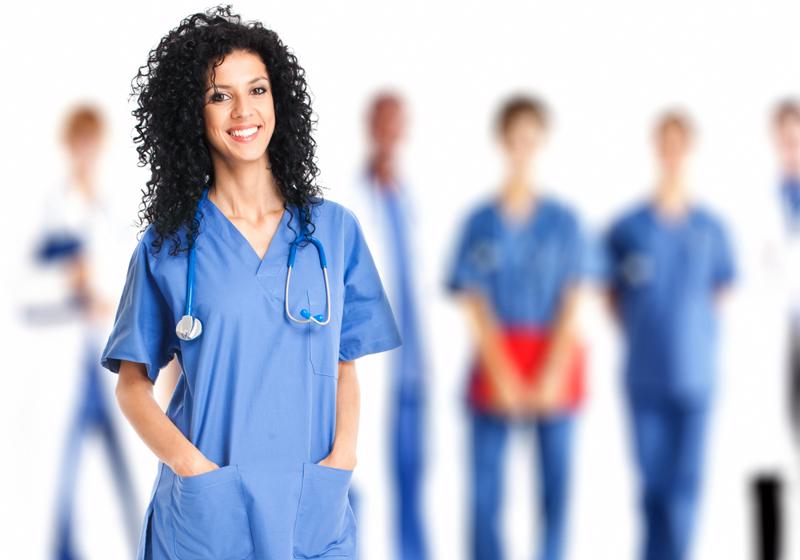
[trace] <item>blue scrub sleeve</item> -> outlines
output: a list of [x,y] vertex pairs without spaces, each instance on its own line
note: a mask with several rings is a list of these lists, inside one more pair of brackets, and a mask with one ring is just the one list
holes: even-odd
[[383,352],[398,347],[402,342],[397,325],[377,269],[363,234],[360,224],[355,216],[348,211],[352,221],[346,241],[344,280],[344,298],[339,350],[339,361],[351,361],[368,354]]
[[714,262],[713,280],[715,289],[723,288],[733,283],[736,276],[736,267],[733,248],[725,227],[720,224],[717,227],[717,249]]
[[446,288],[452,293],[467,291],[475,291],[480,292],[484,291],[486,284],[486,275],[480,259],[489,259],[493,257],[486,251],[481,251],[480,247],[476,247],[474,231],[472,220],[468,219],[462,227],[447,277]]
[[149,253],[144,236],[132,254],[126,280],[116,314],[113,328],[101,357],[101,365],[115,374],[120,370],[120,359],[145,364],[149,379],[155,381],[161,368],[170,361],[178,346],[169,308],[152,275],[151,267],[153,260]]
[[621,262],[624,249],[622,241],[622,233],[619,225],[615,224],[605,235],[601,243],[601,253],[602,265],[601,263],[602,276],[607,289],[613,293],[619,293],[624,287],[621,269]]
[[569,284],[577,284],[589,279],[595,274],[594,269],[596,265],[593,260],[592,249],[590,241],[577,218],[571,217],[567,229],[567,233],[566,256],[567,260],[566,279]]

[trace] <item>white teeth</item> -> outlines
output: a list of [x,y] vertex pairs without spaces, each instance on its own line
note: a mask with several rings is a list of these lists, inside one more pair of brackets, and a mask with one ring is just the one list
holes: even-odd
[[258,126],[246,129],[236,130],[230,132],[231,135],[239,137],[245,137],[253,135],[258,130]]

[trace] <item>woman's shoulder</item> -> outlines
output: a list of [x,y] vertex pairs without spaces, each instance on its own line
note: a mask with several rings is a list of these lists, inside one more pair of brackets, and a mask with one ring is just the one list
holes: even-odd
[[344,231],[348,228],[360,227],[360,223],[359,218],[353,210],[343,204],[327,198],[319,198],[314,200],[312,211],[315,223],[318,220],[324,223],[330,223],[331,225],[338,226]]

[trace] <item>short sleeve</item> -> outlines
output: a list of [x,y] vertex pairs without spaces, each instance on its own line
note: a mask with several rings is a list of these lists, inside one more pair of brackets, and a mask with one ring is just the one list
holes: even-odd
[[590,241],[579,220],[572,215],[567,222],[566,233],[566,272],[565,276],[568,284],[580,284],[592,277],[595,273],[594,269],[595,267]]
[[177,346],[177,341],[168,306],[154,279],[151,269],[151,260],[144,236],[135,249],[129,264],[126,280],[117,310],[113,328],[101,356],[101,365],[115,374],[119,372],[121,359],[144,364],[149,378],[155,382],[160,370],[171,360]]
[[734,282],[736,275],[736,268],[732,245],[728,235],[725,229],[721,224],[717,224],[716,230],[717,234],[716,252],[714,260],[713,281],[715,289],[725,288]]
[[599,253],[601,276],[610,292],[619,293],[624,287],[620,264],[623,258],[625,249],[623,243],[622,226],[618,224],[614,224],[603,237],[602,241],[599,244]]
[[377,269],[363,234],[360,224],[355,216],[347,210],[352,220],[345,236],[346,240],[344,278],[344,296],[339,351],[339,361],[351,361],[368,354],[383,352],[398,347],[402,342],[397,325]]
[[446,289],[452,293],[467,291],[483,291],[486,286],[486,265],[494,256],[490,254],[492,249],[488,244],[483,248],[479,246],[474,233],[473,217],[466,220],[461,229],[452,258],[447,276]]

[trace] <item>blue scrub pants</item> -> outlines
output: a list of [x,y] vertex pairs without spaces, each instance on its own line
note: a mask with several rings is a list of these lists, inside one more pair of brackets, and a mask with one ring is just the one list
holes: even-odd
[[82,556],[76,549],[74,538],[75,495],[84,440],[90,436],[99,435],[104,443],[110,462],[111,471],[118,490],[128,536],[132,550],[136,549],[140,524],[139,513],[132,475],[124,458],[121,438],[106,397],[101,375],[98,358],[100,351],[91,335],[85,342],[82,385],[77,405],[64,446],[64,451],[59,478],[56,512],[56,525],[54,547],[51,557],[57,560],[74,560]]
[[688,557],[700,494],[705,442],[710,404],[685,406],[674,404],[644,404],[631,397],[629,403],[636,460],[641,480],[641,505],[644,516],[645,533],[641,556],[645,560],[682,560]]
[[[473,501],[472,506],[472,559],[477,560],[499,560],[503,558],[503,551],[500,539],[500,514],[505,451],[509,432],[517,423],[500,417],[472,412]],[[522,423],[523,428],[535,430],[537,436],[540,480],[541,504],[544,532],[542,536],[539,556],[540,560],[559,560],[564,557],[574,415],[570,414],[555,417],[534,419]]]
[[394,404],[393,435],[393,472],[395,491],[395,515],[399,525],[397,558],[403,560],[424,560],[428,557],[421,514],[422,506],[423,450],[425,440],[423,412],[421,399],[399,394]]

